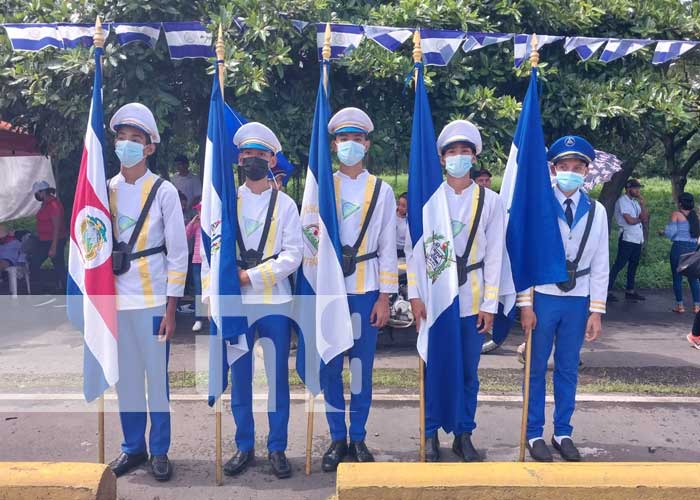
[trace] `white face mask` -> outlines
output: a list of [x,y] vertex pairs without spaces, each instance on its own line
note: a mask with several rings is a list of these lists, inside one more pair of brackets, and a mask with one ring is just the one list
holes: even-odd
[[345,141],[337,144],[337,155],[340,162],[347,166],[353,166],[362,161],[366,153],[364,145],[354,141]]
[[449,175],[456,178],[461,178],[468,174],[472,167],[472,155],[453,155],[455,156],[450,156],[445,159],[445,168]]

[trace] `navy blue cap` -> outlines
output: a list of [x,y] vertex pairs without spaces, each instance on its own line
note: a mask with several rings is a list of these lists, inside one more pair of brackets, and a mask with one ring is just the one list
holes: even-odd
[[593,162],[596,156],[594,147],[583,137],[569,135],[561,138],[554,142],[549,149],[547,157],[550,162],[555,163],[567,158],[577,158],[582,160],[589,164]]

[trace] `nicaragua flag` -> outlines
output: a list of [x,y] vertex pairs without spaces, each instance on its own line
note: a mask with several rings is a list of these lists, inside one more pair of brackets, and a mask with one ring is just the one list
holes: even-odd
[[[348,55],[357,48],[364,37],[364,31],[362,26],[349,24],[336,24],[330,23],[331,33],[331,61]],[[317,49],[319,62],[323,61],[322,51],[324,46],[325,38],[326,23],[317,23]]]
[[566,37],[564,47],[566,55],[573,50],[575,50],[581,60],[586,61],[590,59],[608,40],[607,38],[577,37]]
[[413,30],[406,28],[401,28],[364,25],[364,31],[365,35],[387,50],[394,52],[407,40],[412,36]]
[[602,54],[601,53],[600,61],[607,63],[611,62],[631,54],[639,50],[648,45],[652,44],[654,40],[634,39],[609,39]]
[[461,31],[449,30],[420,29],[421,45],[423,52],[423,62],[428,65],[446,66],[459,48],[467,33]]
[[9,23],[3,25],[11,44],[13,51],[39,51],[48,47],[53,47],[63,49],[63,43],[58,31],[56,24],[37,23],[35,24],[15,24]]
[[[500,290],[500,301],[504,306],[503,310],[505,317],[510,314],[515,303],[515,294],[536,285],[561,282],[567,280],[566,258],[559,228],[548,167],[539,103],[537,84],[537,69],[533,68],[504,174],[500,195],[506,210],[506,245],[504,253]],[[503,332],[494,331],[494,337],[504,338]]]
[[202,58],[214,57],[215,53],[212,44],[213,37],[200,22],[196,21],[190,22],[163,22],[162,24],[168,46],[171,59]]
[[97,47],[94,54],[96,70],[95,74],[91,107],[78,179],[70,226],[69,271],[67,282],[67,312],[72,323],[84,332],[84,372],[83,387],[85,399],[89,402],[100,396],[107,388],[116,384],[119,378],[118,359],[118,342],[115,280],[112,271],[112,228],[107,191],[103,155],[104,129],[101,58],[103,49]]
[[[516,34],[514,38],[514,64],[515,68],[520,68],[525,60],[528,59],[531,52],[532,45],[531,41],[532,35]],[[562,39],[564,36],[541,35],[537,35],[537,48],[538,50],[547,45]]]
[[160,33],[161,23],[115,23],[114,28],[117,38],[118,43],[122,46],[136,42],[141,42],[146,44],[155,49]]
[[298,317],[310,317],[311,331],[307,328],[299,332],[299,342],[296,368],[301,378],[313,394],[320,392],[320,377],[323,366],[348,349],[353,346],[353,335],[344,277],[341,266],[340,228],[336,208],[336,200],[328,134],[327,130],[330,114],[328,95],[324,86],[324,68],[330,69],[330,62],[322,62],[321,74],[317,96],[309,155],[309,161],[301,210],[301,221],[305,246],[302,267],[298,273],[296,289],[297,302],[302,309]]
[[[426,398],[426,414],[447,432],[451,432],[455,427],[455,423],[464,410],[464,391],[453,391],[447,381],[454,381],[456,374],[463,373],[462,349],[455,347],[461,345],[459,306],[459,291],[451,219],[443,184],[442,170],[436,146],[436,139],[430,107],[424,84],[423,64],[417,63],[418,74],[415,97],[409,165],[408,202],[408,222],[412,247],[409,257],[415,265],[415,276],[408,275],[409,284],[415,279],[418,292],[426,307],[426,319],[421,324],[417,344],[419,354],[426,364],[425,394],[430,396]],[[454,392],[460,395],[455,399]]]
[[652,64],[657,65],[662,64],[677,59],[700,43],[696,41],[658,41],[652,61]]
[[211,406],[228,386],[228,366],[249,350],[245,336],[247,325],[240,304],[241,293],[236,259],[237,209],[237,195],[232,166],[230,141],[233,137],[226,128],[224,102],[216,72],[213,79],[205,153],[201,210],[200,214],[202,238],[200,251],[202,255],[202,301],[208,301],[211,316],[210,329],[209,376],[209,402]]
[[[88,48],[92,46],[94,42],[95,28],[94,23],[80,23],[76,24],[66,23],[57,23],[57,29],[62,40],[64,48],[69,49],[81,47]],[[111,24],[106,23],[102,25],[104,32],[105,40],[109,35]]]
[[466,53],[480,49],[484,47],[505,42],[512,39],[514,35],[513,34],[499,33],[474,33],[468,32],[466,40],[462,46],[463,51]]

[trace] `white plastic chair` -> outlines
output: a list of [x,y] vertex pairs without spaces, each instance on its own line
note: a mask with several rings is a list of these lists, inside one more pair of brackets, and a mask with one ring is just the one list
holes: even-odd
[[8,281],[10,293],[13,298],[17,298],[18,294],[17,289],[18,280],[24,277],[25,281],[26,289],[28,294],[31,294],[29,273],[28,269],[25,264],[21,264],[9,267],[4,270],[7,272],[8,277]]

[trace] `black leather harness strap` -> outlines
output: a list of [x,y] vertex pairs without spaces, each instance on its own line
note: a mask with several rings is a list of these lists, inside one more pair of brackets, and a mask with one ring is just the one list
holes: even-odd
[[269,234],[279,191],[272,189],[272,191],[263,229],[258,246],[257,250],[248,250],[245,246],[240,228],[240,224],[237,230],[237,242],[241,259],[237,260],[237,264],[243,269],[251,269],[269,260],[277,258],[278,254],[263,258],[264,250]]
[[484,260],[472,264],[467,266],[467,261],[474,243],[480,222],[485,200],[485,188],[482,186],[478,186],[478,198],[476,210],[464,254],[461,256],[457,256],[457,266],[459,287],[465,284],[468,278],[468,274],[471,272],[484,267]]

